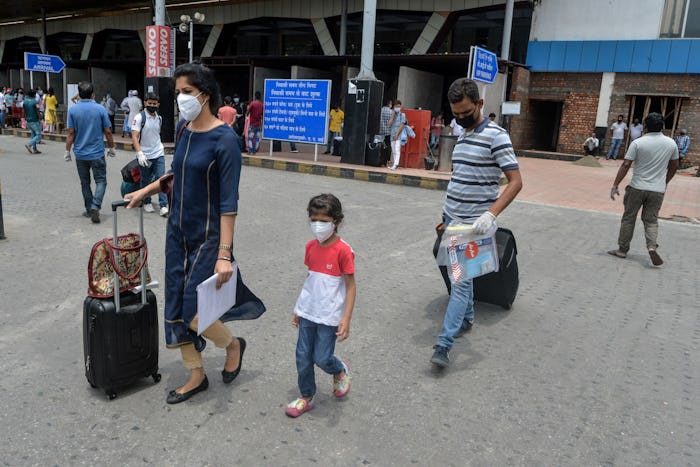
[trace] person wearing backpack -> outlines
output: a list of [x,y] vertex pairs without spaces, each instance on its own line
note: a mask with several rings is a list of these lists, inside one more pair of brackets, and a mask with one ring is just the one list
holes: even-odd
[[[164,175],[165,167],[164,147],[160,137],[162,122],[162,117],[158,114],[159,98],[157,94],[150,92],[146,96],[144,110],[137,114],[131,123],[132,142],[137,154],[137,159],[141,169],[140,187],[143,188]],[[159,214],[165,218],[168,214],[167,196],[163,193],[158,193],[159,207]],[[149,212],[155,212],[149,196],[143,199],[144,211]]]

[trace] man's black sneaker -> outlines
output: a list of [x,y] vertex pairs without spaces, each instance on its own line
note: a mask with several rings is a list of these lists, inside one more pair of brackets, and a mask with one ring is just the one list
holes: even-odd
[[449,364],[449,351],[445,346],[435,345],[433,348],[435,349],[430,361],[434,364],[441,368],[446,368]]
[[461,337],[472,329],[474,320],[470,320],[468,321],[464,321],[461,326],[460,328],[455,335],[454,338],[459,338]]

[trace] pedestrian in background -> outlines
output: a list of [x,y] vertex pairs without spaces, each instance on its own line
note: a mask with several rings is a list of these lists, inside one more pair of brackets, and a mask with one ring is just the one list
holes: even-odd
[[336,233],[344,217],[340,201],[333,194],[322,194],[312,198],[306,208],[314,238],[306,244],[304,263],[308,268],[308,273],[301,293],[295,305],[292,323],[298,330],[296,361],[299,388],[301,396],[288,404],[284,412],[291,417],[297,417],[315,407],[314,398],[316,391],[314,364],[333,377],[333,395],[338,398],[344,397],[350,390],[350,374],[348,365],[334,355],[336,339],[342,341],[348,338],[356,294],[354,255],[352,248]]
[[110,92],[107,92],[103,100],[103,105],[106,109],[111,126],[110,129],[112,133],[114,133],[115,123],[115,117],[117,109],[117,105],[115,100],[112,97]]
[[623,198],[624,209],[618,239],[618,249],[609,251],[608,254],[621,258],[626,258],[633,235],[638,211],[642,209],[642,216],[648,253],[654,267],[664,264],[657,251],[658,223],[658,216],[668,184],[675,174],[678,167],[678,150],[674,141],[662,133],[664,122],[663,116],[659,113],[651,113],[643,120],[647,130],[645,135],[633,141],[619,169],[610,192],[610,196],[613,201],[619,193],[618,186],[633,165],[633,175]]
[[439,139],[442,133],[444,126],[444,120],[442,111],[437,113],[438,114],[434,114],[431,120],[430,146],[432,149],[436,149],[439,143]]
[[592,131],[591,135],[584,141],[583,146],[584,151],[585,155],[591,155],[595,156],[596,151],[599,146],[599,141],[596,136],[595,131]]
[[401,138],[404,127],[407,122],[406,116],[401,111],[402,103],[398,98],[394,102],[393,112],[389,123],[390,127],[391,139],[392,159],[388,166],[392,170],[396,170],[400,162],[401,152]]
[[[515,198],[522,187],[522,181],[517,161],[509,135],[505,130],[482,115],[483,102],[476,83],[468,78],[460,78],[451,84],[447,95],[451,110],[457,122],[465,131],[458,139],[452,154],[453,171],[447,190],[443,207],[443,222],[447,226],[453,223],[472,224],[475,233],[484,234],[490,231],[497,217]],[[452,286],[441,332],[430,362],[442,368],[449,366],[449,353],[456,339],[471,329],[474,321],[473,286],[472,279],[456,281]],[[502,173],[509,180],[499,197],[499,184]]]
[[0,134],[2,134],[5,127],[5,121],[7,110],[7,106],[5,101],[4,86],[0,86]]
[[129,119],[128,117],[129,113],[128,99],[132,96],[132,90],[128,90],[126,98],[125,96],[120,104],[119,110],[121,110],[124,116],[122,128],[122,137],[126,137],[126,136],[131,134],[131,129]]
[[52,87],[48,88],[48,89],[44,99],[46,112],[45,117],[45,121],[47,125],[47,133],[54,133],[57,128],[58,119],[57,110],[58,102],[57,98],[54,93],[54,89]]
[[132,94],[127,101],[127,106],[129,110],[128,117],[129,132],[127,134],[130,136],[133,129],[133,122],[136,116],[141,112],[143,108],[143,104],[141,100],[138,96],[138,90],[132,90],[131,93]]
[[[71,161],[71,147],[76,159],[76,165],[80,181],[84,203],[84,210],[83,215],[90,218],[93,223],[100,223],[100,211],[107,184],[105,154],[114,157],[116,153],[108,116],[105,108],[94,101],[94,88],[92,83],[83,81],[78,84],[79,101],[69,108],[67,122],[68,131],[64,159],[67,163]],[[91,172],[95,182],[95,189],[94,194],[91,187]],[[104,137],[108,141],[109,149],[105,150]]]
[[31,89],[27,92],[27,96],[23,101],[23,106],[26,124],[32,134],[29,143],[24,146],[30,154],[40,154],[36,146],[41,141],[42,131],[40,105],[36,98],[36,91]]
[[[164,328],[167,348],[180,348],[183,362],[191,375],[186,383],[168,393],[166,400],[167,404],[177,404],[208,388],[209,382],[203,367],[202,352],[206,344],[204,338],[213,341],[216,347],[226,349],[226,360],[221,374],[224,384],[230,384],[241,371],[246,342],[243,338],[235,338],[223,323],[235,319],[250,319],[259,317],[265,310],[264,304],[244,285],[239,275],[234,277],[232,248],[238,204],[238,193],[242,159],[236,136],[231,128],[216,117],[221,101],[218,84],[212,70],[198,63],[181,64],[174,72],[175,88],[179,113],[182,118],[177,127],[178,140],[176,144],[172,165],[171,212],[167,223],[166,244]],[[217,288],[230,280],[237,280],[236,305],[198,336],[197,285],[217,273]],[[125,196],[130,200],[128,208],[138,207],[145,198],[167,189],[167,184],[161,185],[162,179]]]
[[643,130],[643,126],[640,122],[638,118],[634,118],[633,122],[630,126],[629,132],[630,138],[630,142],[633,141],[642,136]]
[[624,121],[624,117],[621,113],[618,117],[617,122],[613,123],[610,128],[610,133],[612,137],[611,142],[609,149],[607,153],[606,160],[608,160],[611,158],[617,160],[619,153],[620,147],[625,136],[625,133],[628,129],[627,125]]
[[254,100],[247,106],[247,115],[249,118],[247,133],[248,149],[248,155],[254,155],[258,152],[261,140],[263,120],[263,113],[264,109],[263,104],[261,101],[261,95],[259,91],[254,92]]
[[688,133],[686,129],[681,129],[680,134],[675,140],[679,153],[679,165],[682,161],[685,158],[690,146],[690,138],[687,133]]
[[233,107],[232,103],[232,99],[229,95],[224,98],[224,105],[218,109],[217,116],[219,119],[223,121],[232,128],[234,127],[234,123],[237,117],[237,110]]
[[[164,146],[161,140],[162,117],[158,114],[159,102],[159,96],[153,92],[146,94],[145,110],[135,116],[132,127],[132,142],[137,155],[137,159],[141,167],[140,188],[144,187],[163,176],[165,172],[165,159]],[[166,194],[161,192],[158,196],[159,206],[159,214],[163,217],[168,216],[168,206]],[[143,198],[144,211],[150,213],[155,212],[149,195]]]
[[333,103],[331,111],[330,109],[328,128],[328,140],[326,150],[323,154],[331,154],[332,146],[336,136],[342,136],[342,128],[344,121],[344,112],[340,107],[340,103]]

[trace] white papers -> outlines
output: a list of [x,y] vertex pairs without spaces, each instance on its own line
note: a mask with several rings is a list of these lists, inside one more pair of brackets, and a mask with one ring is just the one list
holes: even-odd
[[216,289],[218,274],[215,274],[198,285],[196,289],[197,293],[198,333],[200,335],[234,305],[236,301],[237,271],[237,264],[233,262],[233,274],[230,280],[222,285],[220,289]]

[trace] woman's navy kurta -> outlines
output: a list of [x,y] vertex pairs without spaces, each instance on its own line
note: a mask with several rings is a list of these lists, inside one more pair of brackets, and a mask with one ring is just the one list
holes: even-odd
[[[195,132],[178,128],[178,138],[172,165],[173,181],[166,237],[165,305],[165,334],[167,347],[175,347],[192,341],[201,352],[205,341],[189,328],[189,324],[197,313],[197,285],[213,275],[220,243],[220,215],[236,214],[238,209],[238,190],[242,161],[238,137],[228,125],[222,125],[206,132]],[[236,319],[253,319],[259,317],[265,310],[263,303],[243,284],[239,272],[237,279],[237,304],[220,318],[224,322]]]

